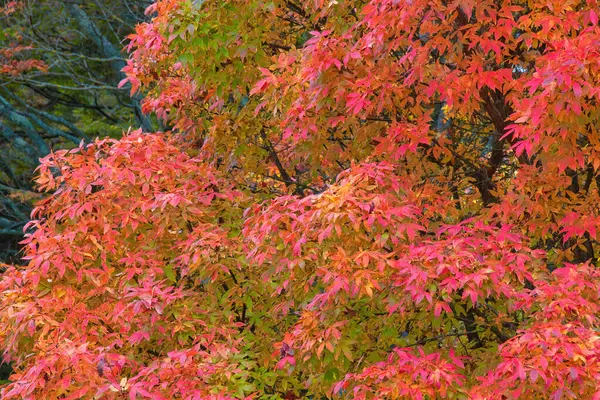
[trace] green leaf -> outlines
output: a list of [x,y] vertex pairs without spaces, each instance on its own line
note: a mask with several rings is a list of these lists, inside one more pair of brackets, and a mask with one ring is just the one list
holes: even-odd
[[164,266],[163,271],[165,276],[170,282],[175,283],[177,282],[176,274],[174,270],[170,264],[168,264]]

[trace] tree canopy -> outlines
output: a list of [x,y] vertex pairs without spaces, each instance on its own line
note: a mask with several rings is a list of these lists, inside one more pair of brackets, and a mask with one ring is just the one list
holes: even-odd
[[600,8],[596,0],[321,0],[227,1],[157,0],[146,11],[152,20],[138,24],[126,43],[130,54],[120,86],[130,85],[131,94],[143,93],[142,112],[156,114],[169,130],[151,133],[132,128],[121,138],[101,138],[69,150],[54,151],[42,159],[36,185],[49,194],[37,203],[24,243],[26,266],[7,266],[0,282],[0,341],[16,371],[1,393],[2,399],[216,399],[383,398],[436,399],[600,399],[600,271],[598,267],[600,205]]
[[0,149],[0,214],[0,260],[18,262],[18,242],[23,236],[22,228],[27,222],[33,204],[40,196],[33,191],[32,179],[39,159],[53,150],[76,147],[83,140],[87,142],[97,136],[119,137],[129,125],[144,126],[147,131],[153,130],[152,118],[141,113],[140,94],[130,99],[127,87],[117,88],[118,83],[124,76],[120,69],[125,65],[126,54],[121,51],[123,38],[134,30],[135,24],[150,18],[143,13],[149,2],[137,0],[116,0],[76,2],[30,0],[0,2]]

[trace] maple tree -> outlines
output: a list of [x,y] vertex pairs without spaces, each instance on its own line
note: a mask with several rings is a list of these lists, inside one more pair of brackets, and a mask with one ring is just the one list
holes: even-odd
[[121,51],[123,37],[132,32],[137,22],[151,19],[143,13],[149,3],[144,0],[113,0],[85,2],[69,2],[48,0],[0,1],[0,149],[0,261],[20,264],[19,241],[23,239],[22,227],[27,222],[35,200],[39,198],[32,183],[40,158],[55,150],[77,146],[82,141],[98,136],[120,137],[131,124],[139,124],[150,132],[155,118],[141,114],[140,94],[131,99],[128,87],[117,88],[119,81],[125,76],[121,71],[128,54]]
[[600,398],[600,273],[597,266],[600,183],[600,32],[597,0],[461,0],[279,1],[193,1],[159,0],[147,9],[153,21],[138,26],[127,47],[132,56],[124,70],[133,92],[145,91],[144,111],[154,112],[174,129],[153,135],[131,130],[121,140],[100,139],[71,151],[57,151],[43,159],[36,183],[51,195],[37,204],[25,242],[27,266],[6,268],[1,281],[0,338],[16,370],[1,398],[128,398],[132,399],[325,398],[486,398]]

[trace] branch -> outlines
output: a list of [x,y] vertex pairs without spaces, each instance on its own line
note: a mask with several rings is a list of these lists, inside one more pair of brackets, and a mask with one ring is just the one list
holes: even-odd
[[25,233],[21,230],[15,229],[0,229],[0,236],[23,236],[24,234]]
[[279,172],[281,180],[287,185],[295,183],[290,176],[283,166],[272,144],[268,138],[263,130],[261,130],[260,135],[261,139],[265,142],[266,148],[274,162]]
[[474,331],[467,331],[455,333],[450,333],[422,339],[419,340],[414,343],[408,345],[405,347],[412,347],[422,345],[429,342],[450,337],[454,337],[467,336],[484,332],[482,331],[472,330]]
[[34,145],[38,156],[44,156],[50,153],[50,149],[44,140],[36,130],[32,123],[27,118],[16,112],[13,106],[4,99],[5,98],[0,97],[0,114],[5,116],[9,121],[23,128],[27,136]]
[[[124,60],[120,59],[121,55],[119,50],[105,37],[94,23],[82,9],[75,4],[67,3],[66,7],[70,14],[77,22],[82,30],[94,43],[104,56],[115,60],[110,63],[111,67],[118,77],[119,81],[127,77],[122,71],[126,64]],[[150,119],[141,111],[141,98],[137,94],[132,97],[132,105],[134,106],[135,114],[144,131],[149,132],[153,130]]]
[[49,120],[60,124],[68,128],[76,135],[80,138],[90,141],[86,134],[69,121],[63,118],[43,111],[31,106],[25,101],[21,98],[5,88],[3,88],[6,94],[7,94],[24,107],[30,111],[43,117]]
[[[32,114],[24,115],[24,113],[18,111],[14,111],[19,114],[29,119],[38,126],[43,129],[48,133],[55,136],[62,137],[78,145],[82,138],[71,135],[67,133],[62,130],[55,127],[47,124],[41,120],[38,116]],[[8,103],[1,95],[0,97],[0,102]]]

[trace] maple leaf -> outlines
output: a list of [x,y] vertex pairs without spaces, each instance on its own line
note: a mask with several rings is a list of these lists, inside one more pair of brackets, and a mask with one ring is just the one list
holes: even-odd
[[24,266],[7,268],[0,281],[0,340],[16,371],[1,398],[171,398],[180,399],[287,398],[598,398],[600,374],[598,242],[600,142],[600,32],[597,0],[505,2],[455,0],[451,2],[371,0],[365,2],[277,1],[189,2],[158,0],[147,9],[152,21],[138,25],[125,48],[131,53],[120,84],[145,95],[143,111],[155,113],[172,131],[158,134],[132,130],[119,139],[99,139],[72,150],[56,151],[42,160],[36,184],[49,195],[37,203],[23,244]]

